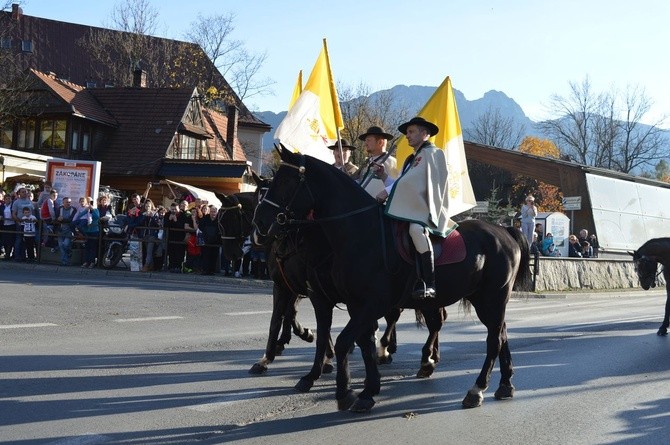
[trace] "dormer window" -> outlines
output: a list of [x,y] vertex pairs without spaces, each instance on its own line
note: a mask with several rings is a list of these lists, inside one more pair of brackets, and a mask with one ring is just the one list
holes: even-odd
[[21,46],[22,50],[22,52],[28,53],[32,53],[33,51],[33,42],[30,40],[22,40]]

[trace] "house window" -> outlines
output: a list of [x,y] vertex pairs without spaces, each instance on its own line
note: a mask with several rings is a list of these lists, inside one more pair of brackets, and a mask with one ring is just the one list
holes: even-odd
[[82,138],[81,145],[82,151],[87,152],[90,150],[91,128],[91,127],[85,124],[82,127]]
[[5,122],[0,129],[0,147],[8,148],[12,146],[13,127],[12,122]]
[[22,45],[21,47],[23,52],[32,53],[33,51],[33,44],[31,40],[22,40]]
[[21,120],[19,124],[16,147],[24,149],[35,149],[35,134],[36,124],[35,120],[31,119]]
[[42,149],[65,150],[66,120],[58,120],[54,119],[52,120],[45,120],[41,122],[40,129],[40,148]]
[[75,124],[72,131],[71,138],[71,142],[70,147],[71,151],[78,151],[79,149],[79,126]]
[[96,88],[97,85],[95,81],[86,81],[86,88]]
[[88,152],[90,149],[91,132],[92,132],[91,126],[86,123],[79,121],[75,121],[72,125],[72,129],[70,145],[70,149],[73,151],[80,151]]
[[0,48],[3,49],[11,49],[12,39],[11,37],[3,36],[4,37],[0,37]]
[[177,159],[191,159],[191,160],[200,158],[202,149],[202,145],[203,141],[201,140],[185,134],[178,134],[176,140],[175,155],[173,156]]

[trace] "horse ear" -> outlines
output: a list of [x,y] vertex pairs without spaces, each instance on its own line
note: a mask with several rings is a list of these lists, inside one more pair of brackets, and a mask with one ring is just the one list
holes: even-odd
[[[281,156],[280,144],[275,143],[274,146],[274,148],[278,155]],[[283,145],[281,145],[281,148],[283,148]]]
[[254,181],[254,182],[257,186],[261,186],[261,185],[263,181],[261,177],[257,175],[255,171],[252,170],[252,177]]

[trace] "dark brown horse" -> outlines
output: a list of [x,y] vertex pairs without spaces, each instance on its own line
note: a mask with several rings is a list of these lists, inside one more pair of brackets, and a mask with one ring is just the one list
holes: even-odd
[[[464,221],[458,229],[467,247],[467,255],[463,262],[436,267],[436,298],[418,301],[407,298],[417,277],[415,267],[405,262],[395,248],[390,220],[383,215],[383,208],[357,184],[345,174],[324,162],[281,148],[281,164],[265,197],[261,200],[254,217],[256,228],[262,235],[273,235],[310,220],[318,224],[323,230],[333,252],[331,277],[340,295],[347,295],[347,309],[351,318],[337,339],[335,346],[337,362],[337,392],[338,409],[350,409],[354,411],[369,411],[375,403],[373,397],[380,392],[380,377],[375,356],[373,334],[377,320],[398,305],[430,312],[462,300],[469,302],[488,331],[485,362],[476,381],[463,400],[463,407],[480,406],[496,359],[500,359],[501,381],[495,394],[496,400],[513,398],[514,388],[511,382],[513,370],[505,322],[505,312],[513,287],[526,288],[530,284],[529,253],[528,246],[518,230],[511,230],[478,221]],[[356,397],[350,387],[348,352],[355,342],[360,346],[366,370],[364,390]]]
[[[641,285],[644,290],[656,287],[658,277],[662,272],[666,285],[666,294],[665,315],[662,323],[658,330],[657,335],[662,336],[667,336],[670,320],[670,237],[652,239],[644,243],[641,247],[631,254],[634,262],[636,271]],[[658,271],[658,264],[662,264],[662,269]]]

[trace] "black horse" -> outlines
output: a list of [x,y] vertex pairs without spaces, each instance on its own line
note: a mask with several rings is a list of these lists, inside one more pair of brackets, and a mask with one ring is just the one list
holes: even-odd
[[[665,315],[662,323],[658,330],[657,335],[666,337],[670,323],[670,237],[652,239],[644,243],[641,247],[631,254],[633,259],[640,283],[643,289],[647,290],[652,287],[656,287],[658,275],[662,273],[666,283],[666,294]],[[659,263],[663,266],[661,271],[657,272]]]
[[[513,371],[505,321],[505,309],[513,288],[528,288],[530,284],[529,253],[527,244],[518,230],[511,230],[474,220],[462,222],[458,229],[467,247],[466,259],[458,263],[436,267],[436,299],[410,300],[408,296],[416,279],[415,265],[406,263],[396,251],[391,221],[383,215],[383,207],[345,174],[331,166],[313,158],[292,152],[282,147],[280,152],[281,164],[268,191],[255,211],[254,222],[259,233],[272,235],[309,219],[315,221],[323,230],[333,251],[332,279],[341,295],[348,295],[347,308],[351,318],[337,339],[335,346],[337,362],[337,408],[355,411],[369,411],[375,403],[373,397],[380,392],[380,378],[375,357],[373,335],[377,320],[397,306],[432,311],[464,299],[474,307],[479,318],[488,330],[486,359],[474,386],[469,390],[463,401],[463,407],[480,407],[496,358],[500,358],[501,380],[495,395],[496,399],[507,399],[513,397],[514,388],[511,382]],[[354,342],[360,345],[366,371],[365,388],[356,398],[350,387],[350,376],[347,354]]]
[[[297,307],[300,297],[275,284],[273,291],[273,309],[265,353],[262,359],[253,366],[249,372],[253,374],[260,374],[267,371],[267,365],[273,361],[277,355],[281,354],[291,339],[291,331],[304,341],[314,342],[314,334],[310,329],[302,326],[297,319]],[[241,192],[229,195],[217,195],[223,204],[217,213],[217,218],[221,233],[224,256],[234,264],[243,257],[243,244],[246,238],[251,235],[253,213],[258,202],[258,192]]]

